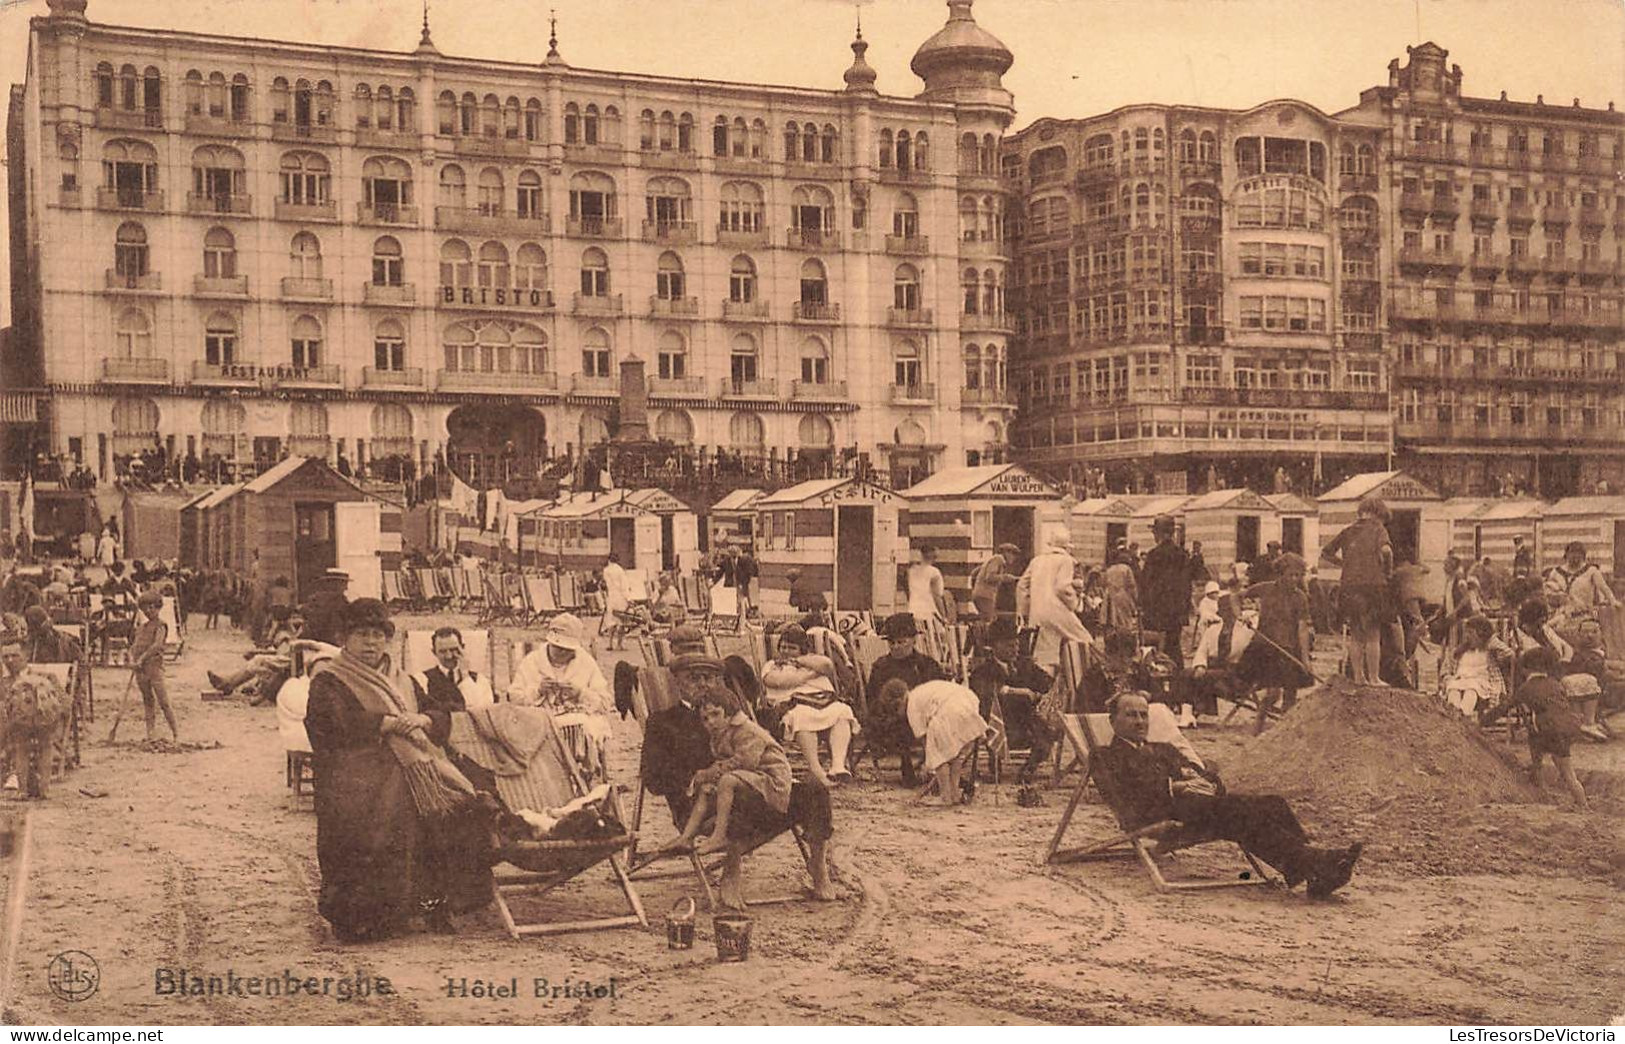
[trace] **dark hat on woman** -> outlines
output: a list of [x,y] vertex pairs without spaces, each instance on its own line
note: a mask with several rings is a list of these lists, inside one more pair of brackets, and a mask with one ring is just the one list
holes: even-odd
[[381,600],[374,598],[362,598],[348,602],[340,617],[340,630],[347,635],[354,630],[365,627],[375,627],[381,629],[389,637],[394,636],[395,630],[389,610]]
[[908,612],[900,612],[892,615],[884,623],[882,629],[883,636],[887,639],[898,639],[918,636],[918,629],[917,622],[913,614]]
[[986,640],[990,642],[1015,640],[1020,636],[1015,619],[1009,616],[1000,616],[989,625],[986,631]]
[[775,640],[775,647],[779,646],[788,641],[805,650],[809,644],[808,633],[798,624],[793,623],[786,626],[779,631]]

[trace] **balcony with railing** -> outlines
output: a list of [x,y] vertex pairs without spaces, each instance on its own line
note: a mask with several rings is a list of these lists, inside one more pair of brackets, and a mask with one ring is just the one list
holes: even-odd
[[621,238],[624,234],[624,221],[620,218],[612,218],[588,216],[584,217],[573,216],[566,219],[566,235],[585,238]]
[[444,392],[464,392],[490,394],[541,393],[556,392],[558,387],[558,375],[551,372],[532,372],[440,369],[437,373],[437,390]]
[[610,375],[593,375],[577,373],[571,376],[571,393],[578,395],[592,395],[597,396],[618,395],[620,390],[618,377]]
[[888,386],[889,401],[893,404],[934,404],[937,400],[936,384],[932,383],[894,384]]
[[297,277],[283,277],[280,282],[281,295],[284,300],[315,301],[330,301],[333,297],[333,280],[325,278]]
[[1344,351],[1355,352],[1374,352],[1382,350],[1382,334],[1373,330],[1355,330],[1342,332],[1339,336],[1339,340]]
[[165,194],[160,190],[152,190],[148,191],[139,189],[100,187],[97,191],[97,205],[100,210],[128,210],[158,213],[165,209]]
[[236,276],[214,277],[199,275],[194,278],[194,295],[199,297],[220,298],[245,298],[249,295],[248,277],[244,275]]
[[420,144],[420,137],[416,131],[391,128],[387,130],[369,126],[354,129],[356,147],[403,149],[417,149]]
[[1462,162],[1465,157],[1465,150],[1455,142],[1405,140],[1400,143],[1399,152],[1406,158],[1431,162],[1452,163]]
[[1463,258],[1459,251],[1452,249],[1438,249],[1423,247],[1404,247],[1397,253],[1400,266],[1415,267],[1426,267],[1440,269],[1460,269],[1463,265]]
[[295,122],[273,121],[271,125],[271,140],[282,142],[300,142],[334,144],[338,143],[338,132],[335,126],[327,124],[314,124]]
[[1492,199],[1481,199],[1475,198],[1470,200],[1469,207],[1470,218],[1475,222],[1493,222],[1498,219],[1499,213],[1496,202]]
[[645,241],[666,244],[680,245],[693,243],[698,235],[695,223],[690,221],[678,221],[644,220],[642,224],[642,237]]
[[381,203],[370,204],[362,202],[357,204],[357,222],[362,224],[392,226],[416,226],[419,222],[419,208],[415,205],[405,205]]
[[663,297],[659,295],[652,295],[649,300],[649,311],[652,316],[679,318],[695,318],[699,315],[698,299],[694,297]]
[[193,384],[239,388],[256,387],[260,384],[259,368],[255,365],[243,363],[209,363],[205,361],[194,361],[192,365],[191,380]]
[[163,130],[164,123],[161,110],[151,109],[122,109],[110,106],[100,106],[95,111],[95,125],[100,128],[127,130]]
[[363,285],[363,303],[368,305],[407,306],[415,304],[415,285],[410,283],[396,284],[380,284],[366,281]]
[[529,214],[521,216],[515,212],[492,207],[469,207],[435,206],[435,228],[445,231],[463,231],[499,235],[511,233],[544,233],[549,231],[548,214]]
[[170,361],[164,358],[144,357],[128,358],[104,358],[101,362],[101,380],[105,383],[130,384],[170,384]]
[[650,396],[694,398],[706,396],[706,378],[696,376],[668,377],[651,376],[647,379]]
[[730,377],[721,379],[719,393],[723,399],[763,399],[770,400],[778,398],[777,381],[772,379],[738,380]]
[[373,390],[421,390],[424,386],[425,371],[421,368],[381,369],[374,367],[364,367],[362,371],[362,388]]
[[252,197],[245,194],[224,193],[208,194],[188,192],[186,200],[187,212],[195,214],[221,214],[246,215],[252,213]]
[[690,171],[699,170],[699,158],[695,153],[669,149],[641,148],[638,153],[640,165],[645,168]]
[[839,322],[841,317],[840,305],[822,302],[796,301],[794,305],[792,319],[796,321],[808,322],[829,323]]
[[1458,217],[1461,211],[1460,199],[1452,193],[1443,193],[1435,191],[1430,197],[1429,214],[1437,219],[1453,220]]
[[763,224],[750,229],[732,227],[719,223],[716,227],[716,237],[719,245],[740,246],[770,246],[770,232]]
[[1526,226],[1532,224],[1534,220],[1534,206],[1528,202],[1509,202],[1507,209],[1507,220],[1509,224]]
[[1510,254],[1507,260],[1507,271],[1514,276],[1528,277],[1540,273],[1543,267],[1542,259],[1526,253],[1522,254]]
[[1507,262],[1506,255],[1490,252],[1474,252],[1469,259],[1469,265],[1474,272],[1497,272],[1505,269]]
[[838,231],[808,228],[792,227],[786,231],[786,245],[791,248],[811,250],[837,250],[841,248],[841,235]]
[[512,136],[482,133],[458,136],[453,139],[453,151],[460,155],[485,156],[499,156],[513,158],[528,157],[533,143],[517,135]]
[[1582,280],[1594,281],[1620,277],[1620,267],[1613,261],[1599,258],[1583,258],[1576,262],[1578,274]]
[[184,132],[191,135],[209,137],[250,138],[255,137],[255,124],[247,118],[233,119],[223,113],[215,114],[197,112],[186,114],[184,120]]
[[967,332],[991,332],[1008,333],[1014,331],[1014,318],[1004,314],[990,315],[978,313],[972,314],[962,314],[960,318],[960,330]]
[[1398,208],[1402,213],[1416,214],[1420,215],[1428,212],[1428,197],[1420,192],[1402,192],[1399,199]]
[[887,309],[887,324],[892,326],[915,327],[929,326],[933,324],[933,310],[926,308],[900,308],[892,307]]
[[620,315],[623,311],[623,298],[621,294],[592,295],[575,292],[572,296],[572,310],[578,314],[601,315]]
[[1009,388],[1003,389],[986,387],[968,388],[961,388],[961,400],[963,405],[996,406],[1016,406],[1014,393]]
[[1554,151],[1541,153],[1541,164],[1544,169],[1550,171],[1568,171],[1573,165],[1572,157],[1562,151]]
[[733,321],[758,322],[767,321],[770,317],[770,307],[768,302],[763,300],[737,301],[725,297],[722,302],[722,319]]
[[1376,173],[1340,172],[1338,178],[1339,191],[1363,193],[1375,192],[1379,186],[1379,178]]
[[1549,205],[1542,208],[1541,215],[1542,224],[1549,225],[1567,226],[1570,221],[1570,209],[1565,205]]
[[1607,220],[1606,212],[1598,206],[1582,206],[1578,209],[1579,223],[1583,229],[1599,230],[1606,226]]
[[125,292],[161,292],[162,282],[160,273],[154,272],[135,273],[131,272],[120,272],[115,269],[105,269],[105,286],[107,290]]
[[274,203],[274,215],[277,220],[300,222],[334,222],[338,220],[336,201],[331,199],[317,202],[309,201],[295,202],[278,198]]
[[1379,237],[1379,229],[1370,212],[1359,208],[1344,208],[1338,212],[1339,221],[1338,232],[1341,239],[1346,242],[1358,244],[1375,244]]
[[888,254],[909,256],[914,255],[924,255],[930,253],[930,240],[928,236],[915,235],[911,236],[887,235],[885,239],[885,249]]
[[846,381],[825,381],[821,382],[798,380],[791,380],[791,399],[801,401],[848,401],[848,388]]

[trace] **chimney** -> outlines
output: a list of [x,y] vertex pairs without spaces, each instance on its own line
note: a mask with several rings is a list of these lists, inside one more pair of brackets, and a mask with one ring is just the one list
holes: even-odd
[[633,354],[620,362],[620,395],[618,428],[614,441],[621,443],[643,443],[649,441],[648,413],[648,392],[645,377],[645,362]]

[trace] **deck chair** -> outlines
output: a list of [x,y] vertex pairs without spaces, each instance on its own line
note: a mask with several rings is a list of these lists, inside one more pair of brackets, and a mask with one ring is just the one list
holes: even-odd
[[[402,673],[411,674],[426,670],[436,665],[432,644],[433,631],[426,629],[403,629],[401,633],[401,648],[398,662]],[[464,644],[463,662],[471,669],[494,682],[495,676],[495,660],[491,632],[487,629],[460,629]]]
[[691,615],[698,615],[703,614],[704,610],[702,595],[703,588],[696,575],[679,576],[678,583],[679,594],[687,611]]
[[478,614],[482,614],[485,608],[485,593],[481,575],[477,568],[458,567],[453,573],[457,583],[462,607],[464,611],[474,610]]
[[447,607],[461,607],[461,601],[454,570],[449,567],[442,566],[434,569],[437,587],[446,601]]
[[381,576],[381,597],[386,604],[392,607],[402,607],[408,602],[402,589],[400,572],[394,571],[382,571]]
[[115,664],[115,654],[119,657],[118,662],[126,661],[136,625],[137,613],[135,605],[113,602],[104,602],[101,607],[98,630],[101,667]]
[[573,573],[560,573],[557,579],[557,603],[562,611],[579,614],[586,608],[586,599],[582,591],[578,576]]
[[523,585],[530,608],[530,622],[542,623],[561,613],[551,579],[540,575],[526,575],[523,579]]
[[[512,940],[527,936],[648,925],[641,901],[626,868],[623,853],[631,847],[635,835],[625,827],[617,789],[611,786],[598,806],[605,818],[622,827],[613,837],[509,842],[496,853],[496,859],[513,870],[494,873],[494,899],[505,927]],[[520,919],[514,908],[516,899],[535,900],[564,885],[592,867],[607,860],[630,912],[618,916],[572,920]],[[552,729],[535,757],[549,759],[554,771],[526,774],[516,785],[533,792],[519,807],[557,808],[590,792],[556,729]],[[512,813],[517,800],[499,777],[498,792]],[[458,724],[453,725],[453,743],[458,744]]]
[[516,573],[506,573],[501,576],[506,618],[517,624],[522,624],[528,621],[528,610],[522,577]]
[[[1169,880],[1157,858],[1179,850],[1222,840],[1187,828],[1172,819],[1136,828],[1129,828],[1115,782],[1092,755],[1112,742],[1113,732],[1106,714],[1068,714],[1060,716],[1066,740],[1086,767],[1045,854],[1045,864],[1124,858],[1137,858],[1159,891],[1182,891],[1267,884],[1275,882],[1267,870],[1248,852],[1237,845],[1248,867],[1234,878],[1185,879]],[[1118,820],[1120,832],[1103,841],[1063,849],[1060,845],[1091,779]]]
[[502,588],[502,579],[500,574],[494,577],[482,574],[481,582],[484,593],[482,611],[477,619],[481,624],[502,623],[517,623],[513,615],[513,611]]
[[444,609],[450,602],[449,592],[442,591],[437,573],[433,568],[418,568],[413,571],[416,578],[423,606],[432,610]]
[[78,682],[76,676],[83,670],[79,663],[43,663],[29,665],[28,669],[41,675],[48,675],[55,678],[70,701],[70,712],[67,730],[54,741],[50,761],[46,770],[48,777],[63,778],[69,768],[77,767],[80,763],[80,736],[81,720],[80,705],[76,695]]
[[737,633],[743,627],[743,618],[741,613],[737,589],[725,586],[719,583],[710,588],[709,599],[710,610],[705,622],[706,630],[711,632],[726,631]]
[[[586,715],[567,713],[554,715],[554,721],[569,752],[588,751],[583,722]],[[498,699],[511,699],[512,695],[508,690],[519,663],[527,656],[543,647],[543,641],[522,638],[509,641],[508,678]],[[572,762],[585,780],[596,783],[608,781],[607,753],[601,745],[596,759],[572,756]],[[595,651],[589,646],[586,655],[595,655]]]

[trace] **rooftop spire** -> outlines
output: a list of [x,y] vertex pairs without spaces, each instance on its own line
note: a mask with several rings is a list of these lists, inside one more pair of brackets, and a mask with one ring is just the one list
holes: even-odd
[[549,42],[549,49],[545,60],[545,64],[564,64],[563,60],[558,48],[557,25],[556,10],[550,8],[549,17],[550,29]]
[[439,53],[431,38],[429,14],[429,0],[424,0],[422,12],[422,27],[420,41],[417,49],[417,53]]
[[851,46],[854,56],[853,63],[843,75],[847,91],[861,93],[878,93],[876,89],[877,72],[866,63],[865,54],[869,44],[863,39],[861,24],[861,8],[857,8],[856,36]]

